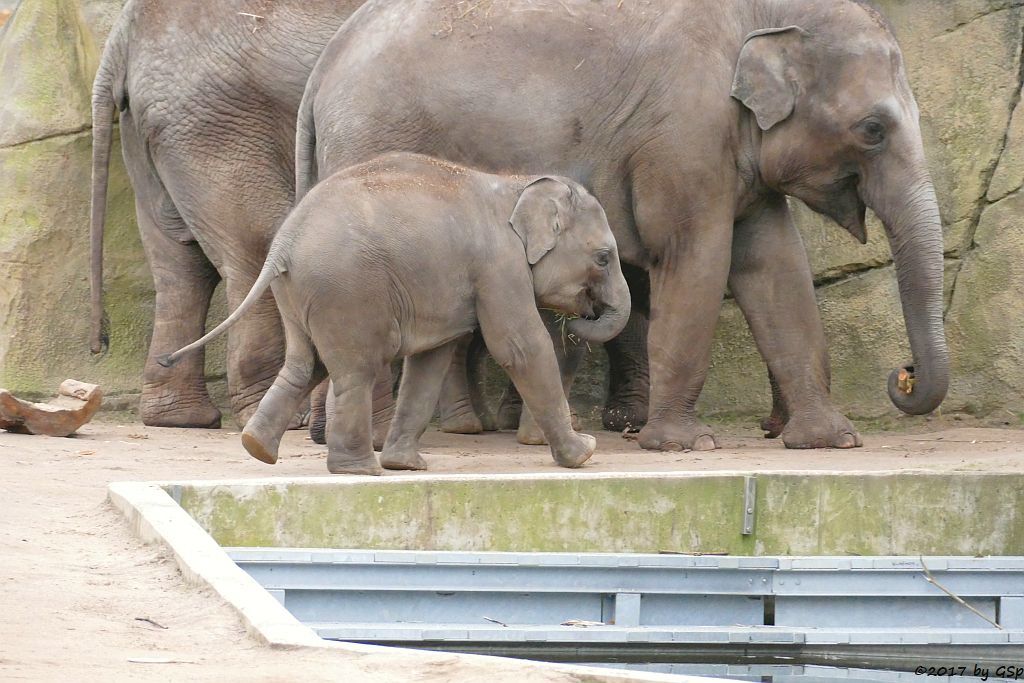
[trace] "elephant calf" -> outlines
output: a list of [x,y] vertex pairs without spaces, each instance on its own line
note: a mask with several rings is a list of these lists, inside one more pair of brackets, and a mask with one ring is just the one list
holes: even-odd
[[[425,469],[417,444],[431,417],[457,340],[478,325],[493,356],[509,373],[540,426],[558,465],[577,468],[594,453],[595,438],[573,431],[550,336],[542,321],[536,304],[583,316],[569,322],[571,331],[586,340],[604,341],[618,334],[628,319],[631,298],[619,265],[617,246],[601,206],[580,184],[563,177],[494,176],[416,154],[392,154],[334,173],[305,196],[277,233],[259,277],[242,303],[220,326],[196,342],[158,360],[165,367],[211,340],[239,319],[271,286],[285,324],[287,350],[284,366],[243,431],[243,445],[252,456],[271,465],[277,460],[280,440],[299,403],[329,372],[333,382],[335,411],[328,440],[328,470],[333,473],[381,474],[381,469]],[[371,398],[376,372],[397,356],[406,358],[395,416],[378,463],[371,441]]]

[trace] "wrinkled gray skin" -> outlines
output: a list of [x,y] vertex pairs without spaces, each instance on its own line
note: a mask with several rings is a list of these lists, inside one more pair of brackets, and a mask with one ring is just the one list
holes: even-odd
[[[488,347],[533,408],[557,464],[577,468],[594,453],[595,439],[573,431],[551,341],[536,304],[584,317],[569,322],[573,334],[603,342],[620,332],[630,313],[629,289],[620,269],[615,242],[601,206],[582,186],[564,177],[492,176],[419,155],[392,154],[330,176],[301,200],[275,237],[260,276],[242,304],[214,332],[160,362],[168,364],[197,349],[242,318],[271,286],[284,320],[287,345],[285,365],[243,431],[243,444],[250,454],[263,462],[276,463],[281,437],[300,402],[330,372],[335,409],[328,439],[328,469],[333,473],[380,474],[382,469],[426,469],[417,445],[430,420],[457,342],[479,325]],[[371,399],[377,373],[395,357],[406,357],[394,419],[378,463],[372,444]]]
[[522,172],[550,169],[587,184],[605,208],[623,260],[650,273],[650,414],[638,442],[648,449],[714,448],[713,430],[698,420],[694,407],[707,373],[713,332],[727,283],[746,317],[785,406],[774,417],[786,422],[780,433],[787,447],[860,446],[857,430],[830,402],[828,354],[807,259],[784,197],[791,195],[833,219],[863,243],[865,205],[881,217],[892,248],[917,380],[912,393],[904,393],[890,376],[889,395],[898,408],[912,414],[928,413],[941,403],[948,385],[948,359],[942,323],[942,235],[936,199],[925,162],[916,106],[898,45],[884,19],[868,5],[852,0],[653,0],[644,3],[582,0],[510,0],[467,11],[440,0],[370,0],[337,32],[311,76],[298,119],[297,170],[300,187],[318,175],[398,147],[494,170]]
[[[236,307],[257,277],[274,233],[293,203],[295,117],[307,78],[327,41],[363,0],[129,0],[107,41],[94,89],[94,166],[92,230],[93,352],[106,345],[102,329],[102,246],[108,165],[114,109],[120,110],[120,128],[125,160],[136,194],[138,222],[156,290],[154,331],[144,373],[140,418],[150,426],[217,427],[221,417],[207,393],[201,353],[169,369],[160,367],[153,359],[203,334],[211,293],[219,280],[225,280],[229,306]],[[284,360],[284,333],[274,304],[268,297],[231,331],[228,341],[228,380],[232,409],[240,426],[248,419]],[[609,404],[646,412],[646,385],[641,373],[642,401],[629,378],[615,385]],[[451,431],[466,430],[466,398],[453,383],[440,406],[453,417],[447,424]],[[383,383],[375,398],[375,434],[380,446],[394,408],[390,386]],[[631,365],[645,366],[645,349],[637,344],[625,349],[615,340],[607,346],[616,359],[638,357]]]
[[[94,145],[92,238],[93,352],[99,352],[105,343],[101,331],[102,237],[113,112],[120,110],[120,132],[125,162],[136,194],[136,208],[143,246],[156,289],[154,333],[144,371],[140,416],[146,425],[174,427],[217,427],[221,417],[206,391],[203,353],[194,354],[172,369],[161,368],[154,359],[202,335],[214,286],[223,278],[230,308],[237,307],[258,276],[272,238],[293,202],[295,117],[305,82],[327,40],[363,0],[129,0],[108,38],[95,83],[93,99]],[[227,373],[232,409],[239,424],[245,424],[284,361],[284,335],[274,301],[266,296],[229,334]],[[384,405],[378,421],[386,426],[391,406]],[[261,15],[259,20],[239,12]]]

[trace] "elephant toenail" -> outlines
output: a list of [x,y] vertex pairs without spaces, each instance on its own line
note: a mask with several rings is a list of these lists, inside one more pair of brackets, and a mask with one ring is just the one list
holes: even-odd
[[717,447],[714,438],[710,435],[702,435],[695,440],[693,450],[702,451],[706,451],[713,450]]
[[852,448],[858,446],[856,436],[848,432],[842,434],[836,443],[836,448]]

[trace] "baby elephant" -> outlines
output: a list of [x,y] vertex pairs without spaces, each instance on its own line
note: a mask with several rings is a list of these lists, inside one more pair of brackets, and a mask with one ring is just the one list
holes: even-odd
[[[616,244],[601,206],[580,184],[563,177],[491,175],[415,154],[391,154],[334,174],[313,188],[286,220],[274,240],[261,273],[243,302],[222,324],[201,339],[159,360],[166,366],[225,331],[271,287],[283,318],[287,345],[285,364],[242,433],[243,445],[252,456],[271,465],[277,461],[280,439],[303,398],[329,373],[333,381],[335,411],[328,440],[328,470],[333,473],[381,474],[382,469],[426,469],[417,445],[432,416],[457,339],[479,325],[490,352],[511,377],[542,429],[557,464],[577,468],[594,453],[595,438],[573,431],[550,336],[541,319],[537,304],[581,317],[568,322],[570,331],[586,340],[607,341],[627,323],[631,298],[619,264]],[[406,357],[394,418],[378,464],[371,442],[371,397],[376,373],[396,357]]]

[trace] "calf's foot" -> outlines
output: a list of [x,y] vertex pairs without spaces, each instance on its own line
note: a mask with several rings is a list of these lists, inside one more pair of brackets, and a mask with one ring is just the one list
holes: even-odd
[[596,440],[592,435],[573,433],[564,445],[557,447],[552,447],[552,456],[558,465],[569,468],[577,468],[584,464],[593,454],[596,448]]
[[327,459],[327,469],[332,474],[347,474],[370,475],[378,476],[384,474],[375,454],[369,456],[359,455],[336,451],[329,451]]
[[428,469],[428,465],[424,459],[415,448],[387,447],[381,452],[380,459],[380,463],[383,468],[393,470],[414,470],[419,471]]

